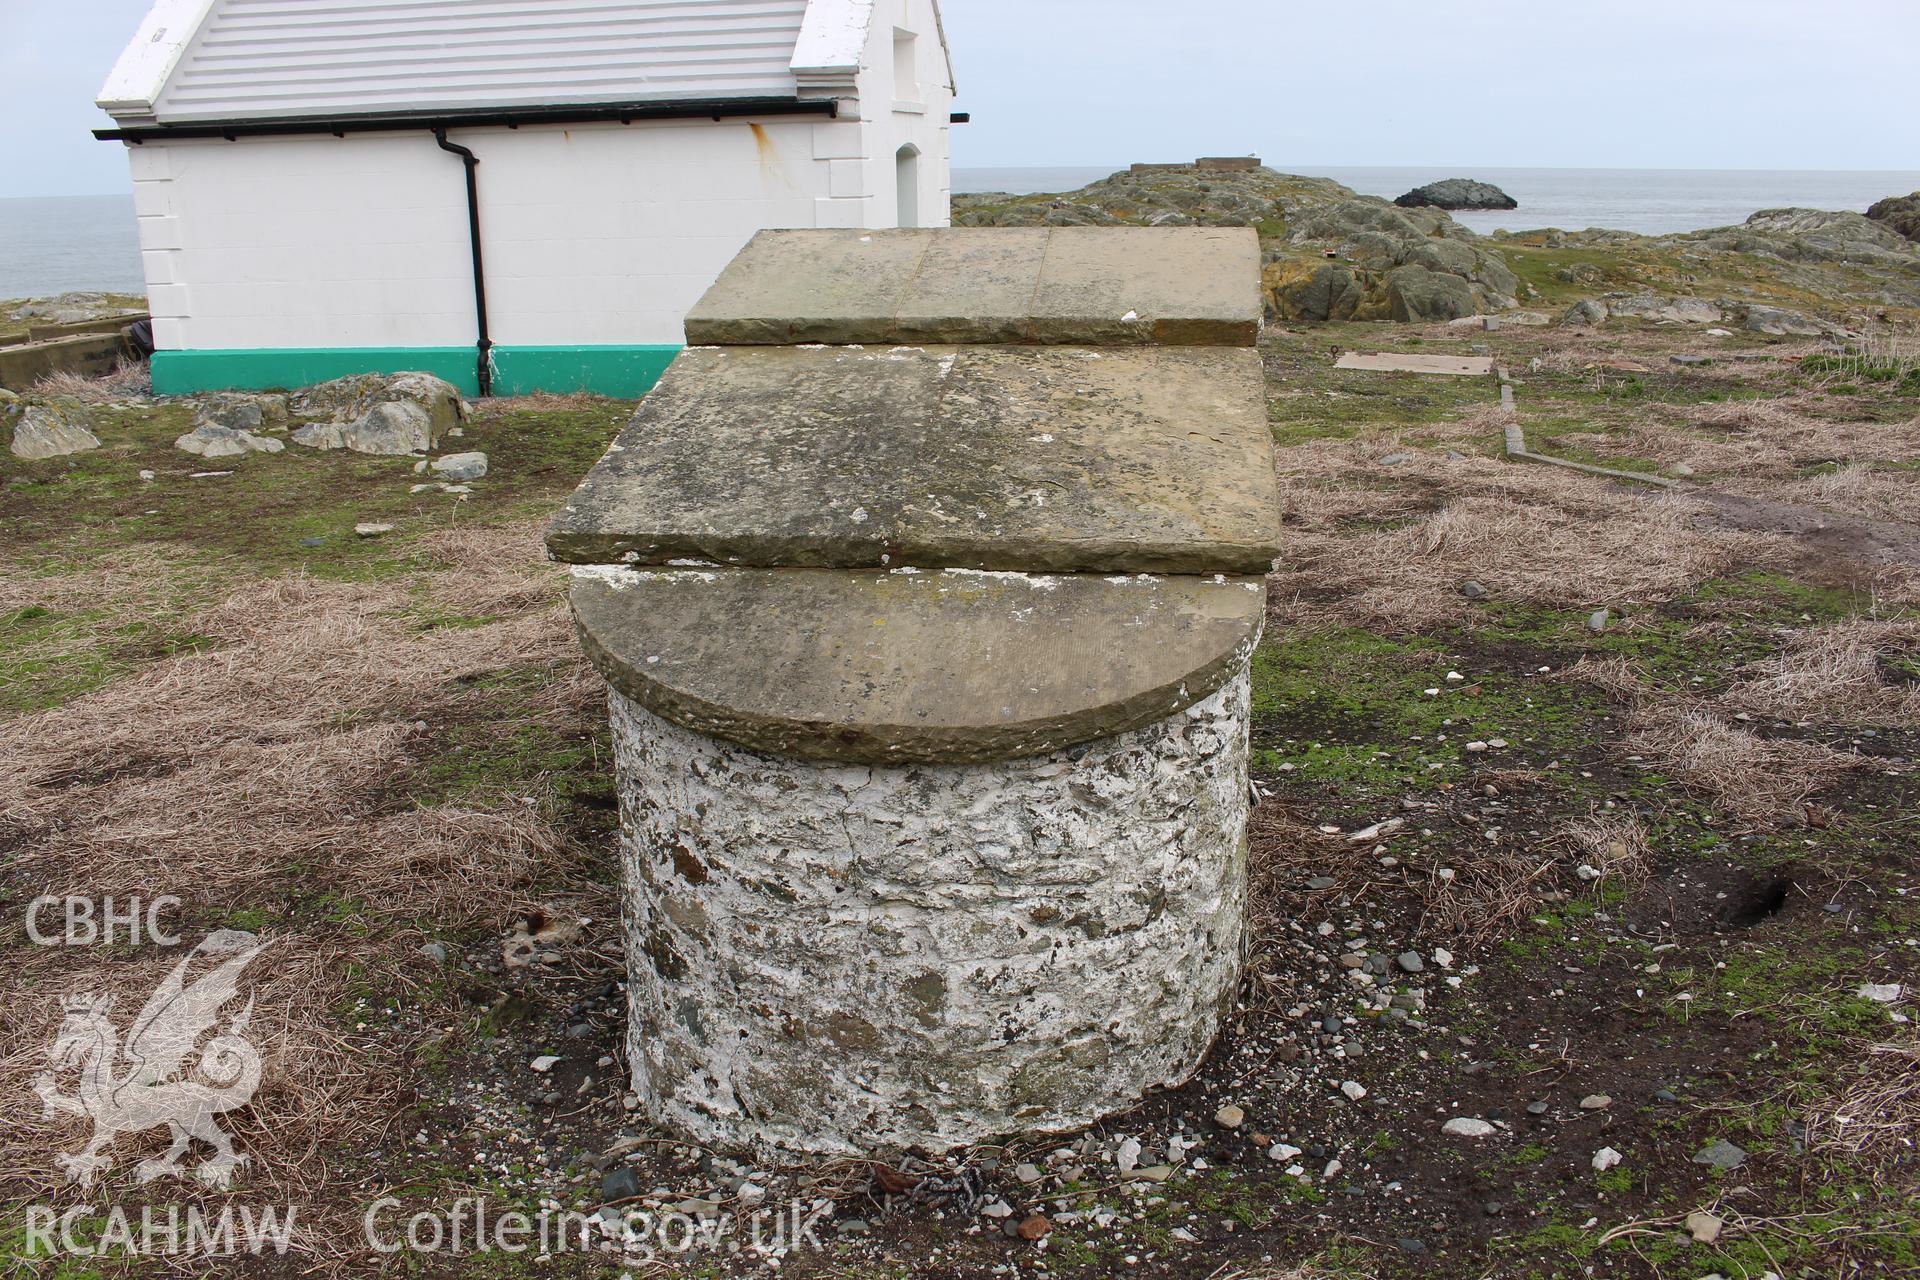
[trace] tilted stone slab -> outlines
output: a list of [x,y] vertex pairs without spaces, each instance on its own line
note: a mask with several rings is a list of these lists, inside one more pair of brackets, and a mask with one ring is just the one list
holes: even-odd
[[1394,372],[1460,376],[1490,376],[1493,371],[1493,357],[1467,357],[1411,354],[1345,352],[1337,359],[1335,367],[1344,370]]
[[966,763],[1039,755],[1132,730],[1177,714],[1241,674],[1261,631],[1266,595],[1261,579],[903,571],[630,569],[577,567],[570,597],[584,648],[611,685],[647,710],[687,729],[782,757],[875,764]]
[[907,347],[892,348],[709,348],[684,351],[548,530],[547,545],[557,559],[578,563],[665,563],[688,558],[744,566],[969,568],[1039,572],[1266,573],[1279,552],[1279,513],[1260,359],[1255,351],[1218,348]]
[[1252,228],[1060,228],[761,231],[686,318],[686,335],[691,345],[958,343],[1253,346],[1261,320],[1259,245]]

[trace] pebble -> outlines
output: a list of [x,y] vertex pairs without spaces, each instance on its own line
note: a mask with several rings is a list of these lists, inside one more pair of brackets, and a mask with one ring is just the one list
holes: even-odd
[[1228,1129],[1237,1129],[1245,1122],[1245,1111],[1236,1105],[1228,1104],[1221,1107],[1215,1114],[1215,1122],[1222,1127]]
[[603,1203],[610,1203],[632,1199],[642,1194],[642,1188],[637,1171],[630,1167],[622,1166],[606,1174],[602,1179],[600,1197]]
[[1035,1165],[1031,1163],[1020,1163],[1014,1171],[1015,1178],[1023,1184],[1031,1185],[1040,1181],[1043,1175],[1041,1170]]
[[1692,1239],[1697,1243],[1711,1245],[1718,1239],[1721,1234],[1724,1224],[1716,1215],[1703,1211],[1696,1211],[1688,1215],[1685,1220],[1685,1227]]
[[1284,1143],[1277,1143],[1268,1150],[1267,1154],[1269,1159],[1282,1163],[1286,1163],[1303,1153],[1301,1149]]
[[996,1199],[987,1203],[981,1211],[984,1216],[996,1219],[1004,1219],[1012,1216],[1013,1210],[1004,1199]]
[[1668,469],[1670,475],[1679,478],[1691,478],[1696,474],[1694,468],[1684,462],[1676,462]]
[[1902,995],[1903,987],[1899,984],[1867,984],[1860,986],[1857,993],[1860,998],[1877,1003],[1890,1004],[1897,1002]]
[[553,1067],[559,1063],[561,1059],[557,1056],[547,1055],[534,1058],[530,1064],[530,1070],[539,1074],[545,1074],[551,1071]]
[[358,536],[364,538],[370,538],[382,536],[393,531],[394,525],[382,523],[361,523],[354,526],[354,533]]
[[1419,973],[1424,971],[1425,965],[1423,959],[1417,952],[1408,951],[1397,957],[1397,963],[1402,970],[1409,973]]
[[1367,1096],[1367,1089],[1356,1081],[1345,1081],[1339,1086],[1341,1091],[1349,1100],[1357,1102]]
[[1486,588],[1477,581],[1469,580],[1461,584],[1460,591],[1463,596],[1470,599],[1480,599],[1486,597],[1488,593]]
[[1338,883],[1335,878],[1327,876],[1317,876],[1310,879],[1307,883],[1308,890],[1320,891],[1332,888]]
[[1718,1140],[1704,1148],[1692,1157],[1692,1162],[1717,1168],[1730,1170],[1738,1167],[1746,1161],[1747,1154],[1743,1149],[1723,1139]]
[[1549,1109],[1549,1104],[1545,1101],[1537,1100],[1527,1104],[1526,1110],[1529,1115],[1538,1116],[1545,1115]]
[[1611,612],[1604,609],[1596,611],[1590,615],[1587,624],[1589,631],[1597,634],[1605,631],[1611,620]]
[[448,951],[444,944],[436,941],[430,941],[418,947],[418,953],[438,965],[446,965],[448,957]]
[[1402,452],[1397,452],[1379,458],[1379,464],[1385,466],[1393,466],[1400,465],[1413,460],[1415,455]]
[[1442,1127],[1442,1133],[1454,1136],[1477,1138],[1489,1136],[1496,1132],[1495,1126],[1485,1120],[1463,1117],[1456,1117],[1446,1122]]
[[1604,1147],[1592,1157],[1592,1166],[1596,1171],[1604,1172],[1620,1164],[1624,1158],[1621,1153],[1610,1147]]
[[1582,1110],[1601,1110],[1610,1107],[1612,1100],[1610,1096],[1603,1094],[1593,1094],[1583,1098],[1579,1105]]

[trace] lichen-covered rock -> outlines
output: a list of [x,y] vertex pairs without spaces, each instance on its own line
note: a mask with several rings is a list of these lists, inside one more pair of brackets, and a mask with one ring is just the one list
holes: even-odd
[[1072,1129],[1136,1104],[1146,1089],[1187,1079],[1211,1045],[1238,981],[1244,943],[1249,679],[1245,671],[1214,695],[1145,728],[1050,755],[975,765],[854,766],[807,763],[758,753],[681,729],[613,693],[613,732],[621,790],[630,1012],[627,1053],[645,1113],[677,1133],[707,1144],[857,1155],[918,1145],[936,1151],[1035,1128]]
[[1403,207],[1433,207],[1451,211],[1466,210],[1512,210],[1518,208],[1518,202],[1495,185],[1459,177],[1419,186],[1397,198],[1394,203]]
[[1714,304],[1701,299],[1686,297],[1662,297],[1649,294],[1610,296],[1606,304],[1610,315],[1615,317],[1638,318],[1653,322],[1704,324],[1718,324],[1723,318],[1721,309]]
[[[289,410],[297,417],[351,425],[344,435],[347,447],[370,453],[417,452],[437,447],[440,440],[466,420],[468,409],[455,386],[425,372],[403,372],[390,375],[373,374],[355,375],[308,387],[292,396]],[[382,442],[403,437],[417,417],[404,411],[400,417],[375,412],[388,405],[407,405],[419,410],[426,417],[426,442],[401,450]]]
[[487,454],[475,451],[447,455],[434,460],[431,465],[432,472],[441,479],[453,483],[462,483],[482,478],[488,474],[489,462]]
[[211,459],[243,456],[253,452],[280,453],[285,447],[281,440],[207,422],[176,438],[175,447],[191,454]]
[[54,400],[39,404],[29,404],[14,422],[10,450],[14,456],[27,460],[44,460],[98,448],[101,443],[91,430],[90,418],[85,408],[78,401]]
[[1467,281],[1457,276],[1438,272],[1419,266],[1410,265],[1397,268],[1387,276],[1389,315],[1394,320],[1404,322],[1420,322],[1452,319],[1475,314],[1479,309],[1472,290]]
[[319,449],[348,449],[362,453],[385,456],[404,456],[428,452],[440,443],[436,418],[427,408],[411,400],[398,400],[375,404],[355,421],[312,424],[294,431],[292,439],[298,444]]
[[1589,298],[1580,300],[1571,305],[1563,315],[1561,325],[1568,327],[1594,327],[1604,324],[1609,317],[1610,311],[1607,302]]
[[288,416],[288,397],[280,394],[257,394],[224,392],[211,394],[197,400],[194,410],[194,427],[213,425],[241,432],[258,432],[270,426],[284,424]]
[[1839,336],[1845,332],[1834,325],[1808,317],[1801,313],[1771,306],[1755,305],[1746,308],[1741,323],[1749,330],[1775,336]]
[[1263,284],[1270,312],[1280,318],[1310,321],[1343,321],[1351,319],[1364,300],[1365,291],[1350,267],[1334,262],[1318,262],[1308,259],[1284,258],[1267,265],[1263,271]]

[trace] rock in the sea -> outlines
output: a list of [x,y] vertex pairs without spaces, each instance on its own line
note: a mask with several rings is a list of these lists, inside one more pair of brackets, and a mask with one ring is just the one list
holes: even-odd
[[280,453],[285,447],[282,441],[226,426],[206,423],[175,439],[175,447],[191,454],[212,459],[242,456],[251,452]]
[[1910,195],[1891,197],[1874,203],[1867,211],[1865,216],[1869,219],[1883,224],[1898,234],[1911,241],[1920,241],[1920,191]]
[[1397,198],[1394,204],[1404,207],[1430,207],[1448,210],[1510,210],[1518,208],[1517,202],[1498,187],[1471,179],[1453,178],[1421,186]]
[[57,401],[28,406],[14,424],[10,449],[15,456],[28,460],[43,460],[98,448],[102,442],[92,433],[86,410],[76,402]]
[[1474,314],[1479,310],[1469,283],[1458,275],[1443,274],[1421,266],[1403,266],[1392,271],[1387,277],[1389,314],[1393,320],[1405,322],[1448,320]]
[[488,474],[488,456],[483,452],[464,452],[444,456],[433,461],[431,465],[432,472],[446,481],[453,483],[461,483],[482,478]]
[[1610,312],[1607,304],[1597,299],[1581,299],[1570,307],[1562,317],[1561,324],[1568,327],[1591,327],[1604,324],[1609,317]]

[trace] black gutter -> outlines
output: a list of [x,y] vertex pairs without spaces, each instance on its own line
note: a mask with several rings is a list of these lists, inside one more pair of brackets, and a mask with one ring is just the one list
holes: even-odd
[[837,116],[838,100],[771,97],[609,104],[452,112],[448,113],[306,117],[227,123],[135,126],[93,130],[96,139],[134,144],[166,139],[237,139],[243,137],[329,134],[342,137],[351,132],[382,132],[484,127],[518,128],[523,125],[617,122],[625,125],[639,121],[809,115]]
[[448,140],[445,127],[433,130],[438,147],[461,158],[464,164],[472,264],[473,284],[477,322],[477,376],[478,394],[482,399],[492,395],[491,346],[478,197],[477,176],[478,158],[471,150]]

